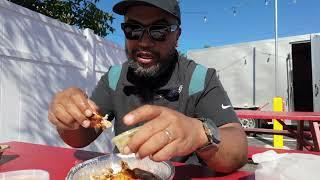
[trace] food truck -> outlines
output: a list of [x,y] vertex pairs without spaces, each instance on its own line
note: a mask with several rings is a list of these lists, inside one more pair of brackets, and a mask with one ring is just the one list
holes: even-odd
[[[319,92],[320,84],[320,32],[310,34],[279,38],[278,45],[277,61],[275,61],[275,40],[271,39],[235,44],[193,50],[187,51],[187,57],[207,67],[212,67],[216,69],[217,74],[229,96],[235,109],[243,109],[272,110],[272,101],[274,97],[283,97],[284,111],[320,111],[320,96]],[[252,121],[247,119],[244,126],[255,127],[259,126],[258,121]]]

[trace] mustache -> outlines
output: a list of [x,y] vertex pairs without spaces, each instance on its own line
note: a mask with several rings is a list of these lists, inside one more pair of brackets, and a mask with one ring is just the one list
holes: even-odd
[[160,53],[157,51],[152,49],[140,48],[134,48],[131,53],[132,55],[136,55],[139,51],[143,51],[151,54],[156,58],[159,58],[160,57]]

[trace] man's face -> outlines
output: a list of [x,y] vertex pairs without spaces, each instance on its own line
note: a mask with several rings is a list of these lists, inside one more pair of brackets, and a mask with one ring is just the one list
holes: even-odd
[[[164,41],[158,41],[151,38],[147,30],[145,30],[141,38],[136,40],[132,40],[126,39],[126,51],[129,61],[129,66],[134,69],[134,72],[139,76],[147,78],[157,76],[166,69],[172,58],[175,54],[175,48],[177,44],[180,33],[180,29],[179,27],[173,32],[168,32]],[[177,19],[168,13],[158,8],[146,6],[136,6],[129,8],[127,13],[125,17],[125,23],[135,24],[142,25],[141,27],[148,27],[151,25],[169,25],[178,24]]]

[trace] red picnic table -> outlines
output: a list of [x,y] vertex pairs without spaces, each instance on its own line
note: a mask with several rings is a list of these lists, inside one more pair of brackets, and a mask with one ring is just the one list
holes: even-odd
[[[235,110],[239,118],[262,119],[275,119],[282,125],[285,130],[276,130],[257,128],[245,128],[246,132],[250,132],[270,134],[276,134],[285,135],[293,137],[297,139],[297,149],[302,151],[304,146],[307,150],[320,151],[320,132],[319,128],[320,116],[320,112],[280,112],[266,111],[244,110]],[[298,121],[298,125],[297,130],[294,129],[285,124],[284,120],[294,120]],[[304,121],[309,121],[310,132],[304,131]],[[309,137],[313,139],[313,144],[305,139],[305,137]]]
[[[63,180],[66,176],[70,169],[77,164],[89,159],[102,155],[103,153],[92,152],[75,149],[56,147],[44,145],[40,145],[28,143],[18,142],[10,142],[1,144],[8,144],[11,148],[5,151],[0,161],[0,172],[5,172],[10,171],[30,169],[40,169],[44,170],[48,172],[51,180]],[[229,174],[219,174],[215,173],[206,167],[200,166],[174,162],[173,164],[175,167],[175,174],[174,179],[179,179],[183,180],[188,179],[235,179],[241,179],[243,180],[254,179],[254,172],[244,171],[237,171],[233,173]]]
[[250,160],[254,154],[262,153],[269,150],[272,150],[280,154],[283,153],[294,153],[309,154],[320,155],[320,152],[310,151],[291,150],[285,149],[266,148],[262,147],[252,146],[248,146],[248,159]]

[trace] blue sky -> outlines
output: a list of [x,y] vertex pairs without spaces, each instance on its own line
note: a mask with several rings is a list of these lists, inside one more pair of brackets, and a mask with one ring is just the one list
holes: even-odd
[[[274,36],[274,0],[269,0],[267,5],[265,5],[265,0],[180,0],[180,5],[182,16],[182,34],[180,38],[178,50],[186,53],[189,50],[202,48],[206,45],[215,46],[273,38]],[[278,0],[278,32],[280,37],[320,32],[320,0]],[[116,19],[112,25],[116,30],[115,33],[108,36],[105,38],[124,46],[124,36],[120,28],[120,24],[123,20],[123,17],[113,13]],[[108,12],[112,12],[112,6],[120,0],[100,0],[98,7]]]

